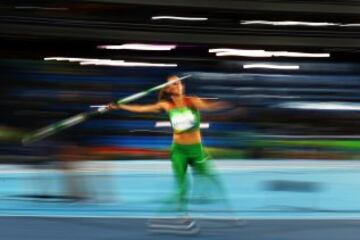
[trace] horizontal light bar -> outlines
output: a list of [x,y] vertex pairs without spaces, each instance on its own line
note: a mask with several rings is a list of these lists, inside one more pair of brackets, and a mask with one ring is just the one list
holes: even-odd
[[257,20],[245,20],[240,22],[243,25],[260,24],[265,25],[284,26],[293,26],[297,25],[304,26],[334,26],[339,25],[335,23],[325,22],[313,22],[295,21],[275,21]]
[[330,53],[311,53],[299,52],[277,51],[253,50],[237,49],[221,48],[217,48],[215,49],[209,49],[210,54],[211,53],[215,53],[217,57],[218,56],[235,56],[256,57],[314,57],[312,58],[319,57],[330,57]]
[[274,52],[269,52],[275,57],[330,57],[330,53],[309,53],[297,52],[279,51],[272,51]]
[[122,64],[125,62],[122,60],[90,60],[88,61],[82,61],[78,64],[83,65],[111,65],[113,66]]
[[161,20],[166,19],[173,20],[190,21],[206,21],[209,19],[205,17],[187,17],[171,16],[154,16],[150,19],[155,20]]
[[157,63],[137,62],[127,62],[123,60],[100,59],[80,58],[57,57],[56,57],[48,57],[43,59],[46,61],[64,61],[75,62],[79,62],[80,65],[92,65],[111,66],[132,67],[176,67],[179,65],[171,63],[170,64],[166,63]]
[[284,26],[301,26],[320,27],[334,26],[345,27],[359,27],[360,23],[353,23],[345,24],[341,23],[323,22],[315,22],[295,21],[276,21],[258,20],[244,20],[239,22],[241,23],[239,24],[246,25],[251,25],[255,24],[262,25]]
[[138,62],[134,62],[116,61],[103,61],[105,62],[99,61],[83,61],[85,62],[80,62],[80,65],[95,65],[110,66],[114,66],[133,67],[176,67],[179,65],[175,64],[155,63]]
[[[155,127],[171,127],[171,123],[168,121],[159,121],[155,123]],[[205,129],[203,128],[208,128],[210,127],[210,123],[200,123],[200,128]]]
[[297,65],[280,65],[262,64],[249,64],[242,67],[245,69],[256,68],[273,69],[291,70],[298,70],[299,68],[299,66]]
[[121,50],[136,50],[155,51],[169,51],[176,48],[176,45],[169,45],[151,44],[124,44],[120,45],[101,45],[97,47],[102,49]]
[[263,50],[251,50],[241,49],[225,48],[212,48],[214,49],[209,49],[209,53],[213,53],[228,52],[238,52],[251,53],[255,52],[256,53],[263,53],[267,51]]
[[360,110],[360,104],[355,103],[341,102],[287,102],[285,103],[281,103],[276,106],[282,108],[299,109],[322,110],[356,110],[356,111]]
[[[209,52],[215,52],[216,56],[239,56],[256,57],[272,57],[272,54],[263,50],[246,50],[228,49],[210,49]],[[210,51],[211,50],[213,51]]]

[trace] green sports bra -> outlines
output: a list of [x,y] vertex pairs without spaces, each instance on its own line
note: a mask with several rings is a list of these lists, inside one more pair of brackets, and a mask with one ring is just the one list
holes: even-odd
[[169,110],[169,116],[171,124],[172,127],[175,133],[182,133],[194,131],[199,129],[200,127],[200,114],[198,110],[187,106],[183,106],[185,107],[175,107]]

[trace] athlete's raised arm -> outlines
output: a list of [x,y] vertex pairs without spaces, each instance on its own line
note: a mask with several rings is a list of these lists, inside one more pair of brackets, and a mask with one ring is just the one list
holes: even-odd
[[200,110],[211,110],[215,111],[228,108],[230,107],[230,104],[226,102],[222,101],[210,100],[205,100],[201,98],[197,97],[190,97],[191,101],[191,102],[194,106],[195,107]]
[[159,102],[152,104],[119,104],[121,105],[113,104],[113,103],[108,105],[108,108],[112,110],[116,110],[120,109],[129,111],[133,112],[142,113],[157,113],[162,111],[166,109],[166,103],[162,101],[159,101]]

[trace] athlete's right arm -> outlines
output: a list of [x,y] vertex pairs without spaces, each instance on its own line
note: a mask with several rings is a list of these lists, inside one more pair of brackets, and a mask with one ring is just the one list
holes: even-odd
[[129,111],[133,112],[142,113],[157,113],[167,109],[166,103],[164,102],[156,102],[158,103],[141,105],[137,104],[119,104],[121,105],[113,104],[109,104],[108,107],[109,109],[116,110],[120,109]]

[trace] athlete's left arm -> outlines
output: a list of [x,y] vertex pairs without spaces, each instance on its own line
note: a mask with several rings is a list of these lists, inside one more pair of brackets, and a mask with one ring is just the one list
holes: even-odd
[[228,103],[223,101],[211,101],[202,99],[198,97],[191,97],[191,102],[194,106],[195,107],[200,110],[211,110],[215,111],[225,109],[230,107],[232,106]]

